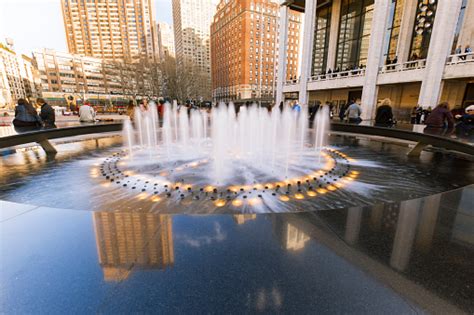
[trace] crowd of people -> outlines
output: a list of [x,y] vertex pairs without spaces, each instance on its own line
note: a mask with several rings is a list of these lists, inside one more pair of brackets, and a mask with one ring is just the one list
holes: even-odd
[[[409,121],[413,124],[426,124],[425,133],[440,135],[456,135],[460,137],[472,137],[474,133],[474,105],[469,106],[464,110],[458,108],[451,111],[447,102],[442,102],[433,109],[431,107],[423,108],[419,105],[412,108]],[[44,129],[56,128],[55,110],[43,98],[39,98],[33,103],[23,98],[18,100],[15,110],[15,117],[12,124],[18,132],[23,132]],[[338,116],[341,122],[347,122],[351,124],[361,124],[362,107],[355,99],[351,99],[347,104],[338,108]],[[391,99],[383,99],[376,110],[374,125],[380,127],[391,127],[396,123],[392,109]],[[96,112],[89,102],[85,101],[78,109],[79,122],[84,123],[93,123],[97,121]],[[323,106],[320,101],[316,101],[313,105],[308,108],[309,122],[312,126],[317,112],[324,106],[328,106],[330,118],[334,116],[334,105],[330,102],[326,102]],[[144,98],[138,102],[130,101],[125,112],[133,121],[136,106],[145,113],[149,108],[148,99]],[[182,104],[178,103],[179,108],[186,107],[189,114],[193,110],[199,110],[203,108],[191,99]],[[157,107],[159,117],[163,117],[165,100],[158,100]],[[296,100],[289,104],[295,113],[301,112],[302,107]],[[284,105],[282,101],[278,108],[282,111]],[[241,106],[251,106],[250,101]],[[274,106],[268,106],[268,111],[272,110]],[[240,106],[235,106],[238,114]],[[205,106],[208,110],[212,106]]]

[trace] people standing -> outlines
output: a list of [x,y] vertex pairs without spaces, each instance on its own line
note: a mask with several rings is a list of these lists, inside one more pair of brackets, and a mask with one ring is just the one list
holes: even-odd
[[130,100],[127,106],[126,113],[126,114],[130,119],[133,123],[134,119],[135,110],[135,105],[133,100]]
[[95,122],[95,120],[96,114],[94,110],[90,105],[90,103],[86,101],[79,109],[79,114],[80,122]]
[[36,104],[41,108],[40,115],[41,119],[43,123],[43,127],[46,129],[51,129],[56,128],[55,121],[55,110],[48,104],[46,102],[43,98],[39,98],[36,100]]
[[352,100],[352,102],[346,110],[345,112],[345,116],[348,118],[348,122],[350,123],[359,124],[362,120],[360,117],[360,116],[362,112],[360,107],[356,102]]
[[26,99],[21,98],[17,100],[17,105],[15,108],[15,117],[12,123],[13,123],[14,127],[17,132],[24,132],[28,131],[39,130],[42,126],[42,122],[36,110]]
[[301,111],[301,107],[296,100],[293,105],[292,110],[298,113]]
[[389,100],[388,98],[382,101],[381,106],[377,108],[375,120],[375,126],[382,127],[391,127],[394,123],[393,119],[393,115],[390,98]]
[[314,120],[317,113],[320,108],[321,104],[322,103],[318,100],[317,100],[314,105],[314,106],[310,108],[310,114],[309,118],[310,122],[310,127],[313,126]]

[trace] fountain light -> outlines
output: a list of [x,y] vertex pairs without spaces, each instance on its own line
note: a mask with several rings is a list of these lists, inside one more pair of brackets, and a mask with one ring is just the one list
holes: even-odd
[[254,206],[256,206],[262,203],[261,199],[257,198],[252,198],[248,200],[249,205]]
[[214,202],[214,203],[216,207],[221,207],[225,206],[226,202],[226,201],[222,199],[219,199]]
[[318,190],[317,188],[317,192],[320,194],[326,194],[327,192],[327,190],[323,188],[319,188]]
[[289,197],[285,195],[282,195],[278,198],[282,201],[287,202],[291,199]]
[[303,194],[299,193],[296,193],[295,196],[296,199],[300,200],[305,198]]
[[161,201],[161,197],[157,196],[153,196],[151,199],[151,201],[157,203]]
[[336,187],[332,185],[328,185],[326,188],[328,189],[326,190],[333,191],[337,190],[337,188]]
[[143,200],[147,198],[148,196],[149,195],[145,192],[143,192],[139,194],[138,193],[137,197],[139,200]]
[[240,207],[243,203],[243,201],[239,199],[236,199],[232,201],[232,205],[236,207]]
[[204,190],[206,192],[212,192],[214,189],[214,187],[210,185],[208,186],[206,186]]
[[311,197],[313,197],[317,196],[317,193],[315,191],[309,190],[311,191],[307,191],[307,195]]

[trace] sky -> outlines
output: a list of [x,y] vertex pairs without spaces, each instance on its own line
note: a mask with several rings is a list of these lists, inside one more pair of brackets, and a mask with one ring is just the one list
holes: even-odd
[[[61,51],[67,52],[67,44],[65,36],[60,0],[0,0],[0,42],[4,43],[6,38],[12,38],[14,42],[15,52],[30,55],[34,49],[49,48]],[[164,21],[172,25],[172,9],[171,4],[172,0],[154,0],[155,4],[155,15],[156,21]]]

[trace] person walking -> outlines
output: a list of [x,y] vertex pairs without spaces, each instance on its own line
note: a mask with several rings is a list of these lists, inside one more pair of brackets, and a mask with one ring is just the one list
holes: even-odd
[[43,98],[39,98],[36,100],[36,104],[41,108],[40,115],[41,119],[43,123],[43,127],[46,129],[52,129],[57,128],[55,124],[55,110],[48,104],[46,102]]
[[135,108],[134,101],[132,100],[130,100],[127,107],[126,111],[126,115],[127,115],[133,123],[134,120]]
[[96,114],[94,110],[90,105],[90,103],[86,101],[79,109],[79,114],[80,122],[95,122],[95,120]]
[[356,102],[352,100],[351,102],[352,102],[346,110],[345,112],[345,116],[348,118],[348,122],[354,124],[359,124],[362,120],[360,117],[360,116],[362,112],[360,107]]
[[449,104],[446,102],[442,102],[434,108],[426,119],[425,122],[426,125],[425,132],[430,134],[441,135],[448,131],[453,129],[454,123],[454,119],[449,109]]
[[391,127],[393,124],[393,114],[391,104],[391,100],[387,98],[382,101],[381,106],[377,108],[375,120],[375,126],[382,127]]
[[42,122],[36,110],[26,99],[21,98],[17,100],[17,105],[15,108],[15,117],[12,123],[13,123],[14,127],[17,132],[24,132],[28,131],[39,130],[42,126]]

